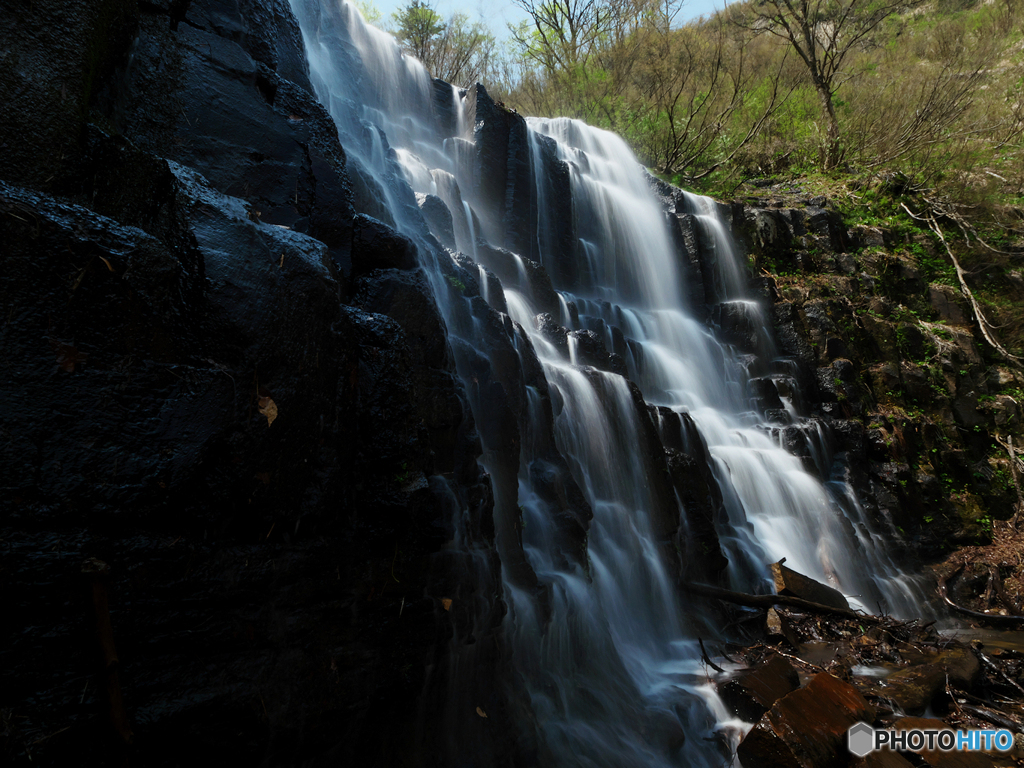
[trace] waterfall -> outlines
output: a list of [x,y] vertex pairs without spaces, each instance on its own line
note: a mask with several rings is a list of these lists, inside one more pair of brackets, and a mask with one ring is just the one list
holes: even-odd
[[[480,166],[481,138],[504,112],[483,113],[485,95],[432,81],[418,61],[402,55],[394,39],[365,24],[353,5],[335,0],[291,0],[303,33],[316,94],[337,123],[360,207],[412,239],[449,332],[453,354],[478,423],[495,495],[495,534],[509,606],[505,630],[540,731],[542,763],[561,766],[718,765],[742,725],[730,722],[704,675],[696,637],[716,635],[713,622],[688,611],[675,586],[682,570],[700,560],[694,527],[669,474],[666,454],[706,457],[694,472],[714,487],[716,545],[724,553],[722,579],[738,590],[768,590],[769,563],[786,556],[789,567],[842,590],[856,607],[914,616],[922,609],[916,585],[901,573],[846,482],[830,472],[834,460],[818,423],[801,419],[790,364],[777,358],[763,307],[746,294],[746,274],[712,200],[686,195],[685,214],[715,257],[713,325],[737,324],[748,330],[749,351],[720,340],[701,316],[669,217],[633,154],[619,137],[575,121],[507,118],[518,155],[507,157],[503,204],[496,205]],[[781,427],[796,427],[826,480],[820,480],[780,444]],[[424,218],[431,195],[443,202],[451,221],[453,243]],[[766,409],[757,387],[781,406]]]

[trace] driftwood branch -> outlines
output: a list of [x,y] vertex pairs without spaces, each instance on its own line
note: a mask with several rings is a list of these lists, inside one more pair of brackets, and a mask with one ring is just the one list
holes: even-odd
[[1020,731],[1024,728],[1024,724],[1019,720],[1010,717],[1002,713],[996,712],[988,708],[965,703],[959,707],[964,712],[978,718],[1012,731]]
[[1011,474],[1017,497],[1017,506],[1011,524],[1014,530],[1018,529],[1020,518],[1024,511],[1024,497],[1021,490],[1019,479],[1019,473],[1012,435],[1008,435],[1007,440],[1007,448],[1010,461]]
[[1020,482],[1021,466],[1021,462],[1014,447],[1012,435],[1008,435],[1005,442],[996,434],[994,437],[997,443],[1004,447],[1008,451],[1012,479],[1017,497],[1017,502],[1014,514],[1010,521],[1010,525],[1014,530],[1018,530],[1021,521],[1021,517],[1024,516],[1024,494],[1022,491]]
[[978,649],[975,649],[976,654],[983,665],[987,667],[1009,685],[1017,690],[1022,695],[1024,695],[1024,687],[1011,678],[1001,669],[986,655]]
[[957,613],[982,622],[998,626],[1009,627],[1017,627],[1024,626],[1024,616],[992,614],[972,610],[959,605],[950,598],[948,592],[948,584],[964,569],[961,565],[948,576],[938,580],[938,593],[943,602]]
[[946,240],[943,233],[934,216],[930,214],[926,217],[918,216],[912,213],[906,205],[901,203],[905,211],[915,219],[927,222],[930,227],[942,243],[955,269],[962,294],[968,299],[976,317],[979,329],[984,339],[1012,365],[1020,368],[1022,358],[1014,355],[1004,348],[991,332],[992,325],[985,316],[973,293],[967,284],[965,274],[958,260]]
[[698,638],[699,645],[701,650],[702,658],[705,664],[706,664],[719,673],[723,673],[725,670],[712,661],[705,648],[702,638]]
[[756,595],[738,592],[703,584],[685,583],[681,588],[695,594],[749,607],[766,609],[778,605],[782,605],[814,612],[837,615],[849,619],[869,623],[880,623],[885,620],[876,616],[856,612],[852,610],[836,608],[789,595]]

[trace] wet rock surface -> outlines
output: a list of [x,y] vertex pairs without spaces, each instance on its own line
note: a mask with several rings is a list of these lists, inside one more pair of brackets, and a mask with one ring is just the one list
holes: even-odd
[[743,670],[719,686],[718,691],[727,707],[743,720],[756,723],[778,700],[800,687],[799,677],[791,663],[780,656],[775,655],[770,657],[759,666]]
[[738,757],[745,766],[799,766],[803,768],[813,768],[833,765],[844,744],[847,730],[857,722],[874,720],[874,710],[853,686],[827,673],[818,673],[806,685],[780,698],[745,737],[738,748]]
[[[934,768],[989,768],[996,764],[990,755],[977,752],[963,752],[957,751],[947,752],[936,749],[921,749],[908,752],[912,755],[916,755],[923,759]],[[893,725],[893,730],[898,733],[910,730],[948,730],[948,726],[943,721],[932,718],[908,717],[896,721]]]
[[[931,622],[905,622],[865,614],[861,619],[844,619],[817,612],[777,607],[767,611],[764,644],[730,649],[729,661],[745,660],[746,668],[718,675],[717,688],[732,711],[756,723],[740,745],[739,756],[743,766],[780,765],[917,765],[922,756],[931,765],[989,766],[1014,764],[1015,753],[991,750],[987,753],[885,750],[854,760],[846,748],[846,731],[855,721],[897,731],[912,728],[951,729],[1008,729],[1015,733],[1024,719],[1017,682],[1021,672],[1021,633],[992,634],[968,644],[957,639],[957,632],[937,633]],[[928,710],[929,720],[913,716]],[[798,674],[800,688],[792,683]]]
[[[498,721],[514,696],[494,684],[507,660],[498,629],[502,618],[490,481],[476,463],[482,447],[430,291],[416,273],[417,252],[385,222],[355,214],[356,193],[334,123],[312,95],[297,26],[286,3],[210,2],[34,4],[11,10],[5,41],[0,166],[1,299],[6,315],[0,474],[5,587],[10,593],[2,637],[4,760],[33,765],[177,765],[198,759],[232,763],[393,765],[450,750],[453,741],[486,753],[506,737],[460,714],[480,707]],[[479,554],[450,550],[451,520],[459,515]],[[81,567],[88,560],[105,563],[101,588]],[[475,669],[453,694],[452,681]]]
[[849,604],[845,597],[837,590],[807,577],[788,568],[780,562],[773,563],[771,567],[776,594],[790,595],[821,604],[840,609],[849,610]]

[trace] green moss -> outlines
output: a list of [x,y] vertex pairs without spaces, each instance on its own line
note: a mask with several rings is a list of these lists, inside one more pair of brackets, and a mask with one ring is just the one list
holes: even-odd
[[968,492],[960,492],[951,496],[951,501],[965,532],[979,544],[987,544],[991,542],[993,521],[991,516],[987,510],[983,508],[977,496]]

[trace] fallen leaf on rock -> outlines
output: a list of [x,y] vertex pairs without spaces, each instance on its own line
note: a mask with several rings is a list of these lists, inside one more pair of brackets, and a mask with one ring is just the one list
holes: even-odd
[[51,346],[56,356],[57,365],[63,370],[69,373],[73,373],[77,365],[81,365],[86,363],[88,358],[86,354],[79,352],[75,346],[54,339],[49,339]]
[[487,714],[478,706],[476,709],[476,713],[481,717],[486,719],[487,718],[488,718]]
[[258,402],[259,412],[267,418],[268,422],[268,426],[272,425],[278,414],[278,409],[274,401],[269,397],[260,397]]
[[441,600],[444,610],[449,611],[451,607],[453,601],[449,598],[444,598]]

